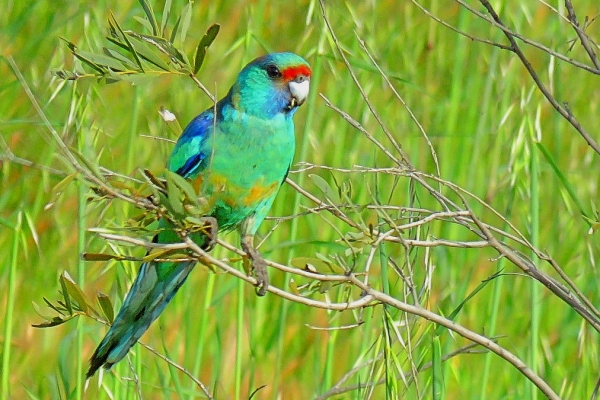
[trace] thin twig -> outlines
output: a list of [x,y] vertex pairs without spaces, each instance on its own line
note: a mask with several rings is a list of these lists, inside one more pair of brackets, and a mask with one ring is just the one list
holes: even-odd
[[[502,31],[510,42],[510,51],[516,54],[539,89],[550,103],[576,130],[596,153],[600,156],[600,146],[581,124],[573,114],[566,103],[561,104],[557,101],[544,84],[531,64],[520,48],[515,39],[515,35],[508,29]],[[491,4],[486,0],[480,0],[481,4],[487,9],[498,26],[505,27],[505,25]],[[457,0],[462,6],[463,1]]]
[[568,14],[568,18],[572,25],[580,40],[583,47],[587,53],[591,61],[596,68],[600,70],[600,62],[593,49],[590,38],[588,36],[580,26],[571,0],[565,0],[565,6]]

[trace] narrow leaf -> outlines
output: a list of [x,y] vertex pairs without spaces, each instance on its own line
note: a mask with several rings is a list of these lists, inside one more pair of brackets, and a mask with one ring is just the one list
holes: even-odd
[[212,24],[207,31],[200,41],[196,50],[194,61],[194,66],[193,73],[197,74],[201,67],[204,61],[207,51],[208,47],[212,44],[220,30],[220,24]]
[[195,191],[195,190],[190,182],[178,174],[168,170],[167,169],[166,173],[169,177],[170,181],[179,187],[183,192],[188,200],[199,207],[198,196]]
[[43,299],[47,306],[54,310],[58,313],[62,315],[66,315],[64,314],[66,313],[62,312],[66,310],[63,307],[62,309],[57,306],[56,306],[50,302],[47,298],[43,297]]
[[89,172],[90,172],[98,178],[103,179],[104,179],[103,176],[98,168],[98,165],[94,162],[89,160],[89,159],[76,149],[71,149],[71,152],[78,157],[79,160],[88,168]]
[[185,66],[186,60],[181,52],[177,49],[167,40],[163,38],[155,36],[141,34],[131,31],[126,31],[127,34],[140,40],[150,44],[157,48],[160,51],[170,57],[171,61],[172,61],[182,66]]
[[161,30],[159,34],[159,35],[164,37],[165,35],[166,26],[168,22],[170,15],[172,3],[172,0],[166,0],[164,5],[163,10],[161,25]]
[[586,213],[585,208],[577,195],[575,189],[568,179],[563,174],[552,156],[549,151],[545,148],[541,142],[536,142],[536,145],[546,160],[550,165],[555,174],[573,202],[585,220],[589,223],[590,219],[587,212]]
[[85,261],[106,261],[115,259],[116,260],[123,260],[127,258],[125,257],[117,255],[116,255],[101,253],[84,253],[83,252],[82,257]]
[[152,27],[152,34],[157,35],[159,34],[158,30],[158,26],[152,7],[148,1],[144,0],[139,0],[140,3]]
[[162,249],[156,250],[151,251],[149,254],[142,258],[142,261],[145,262],[153,261],[154,259],[159,258],[166,254],[172,250],[166,250]]
[[181,15],[177,20],[173,28],[173,30],[170,37],[170,41],[171,43],[175,43],[176,38],[178,33],[179,33],[179,29],[181,21]]
[[110,299],[107,295],[101,292],[100,291],[97,295],[97,299],[101,309],[104,315],[109,323],[112,324],[114,320],[114,308]]
[[68,175],[58,183],[55,185],[52,191],[56,196],[63,192],[66,187],[77,177],[78,173],[79,172],[74,172]]
[[433,335],[432,340],[432,362],[433,366],[432,371],[432,399],[436,400],[445,399],[444,392],[444,381],[442,363],[442,351],[441,347],[440,338],[438,335]]
[[72,314],[74,315],[63,318],[58,317],[54,317],[46,322],[38,324],[32,324],[32,327],[39,328],[47,328],[57,326],[62,324],[70,320],[79,315],[80,314]]
[[172,209],[176,215],[182,216],[185,214],[181,197],[182,193],[181,189],[175,184],[172,178],[172,175],[166,174],[167,182],[168,200]]
[[117,60],[122,63],[125,67],[126,69],[131,70],[138,70],[138,67],[129,59],[117,51],[104,47],[103,52],[106,56],[111,57]]
[[103,68],[84,56],[77,50],[77,46],[71,42],[66,39],[61,37],[61,38],[67,45],[73,55],[85,64],[100,73],[103,74],[104,72]]
[[[501,276],[502,274],[502,270],[498,271],[483,281],[474,289],[470,292],[467,296],[450,314],[447,318],[452,321],[454,321],[458,314],[466,304],[470,300],[489,283],[493,280]],[[438,336],[442,334],[446,329],[446,328],[442,326],[438,326],[434,332],[434,335]]]
[[147,31],[151,33],[153,31],[151,23],[149,22],[147,18],[137,16],[132,17],[141,24]]
[[46,314],[42,309],[36,302],[32,301],[32,304],[35,311],[39,316],[45,320],[50,320],[55,317],[48,315],[50,314]]
[[81,51],[77,53],[80,57],[84,57],[100,67],[103,71],[108,68],[112,69],[114,71],[124,71],[127,69],[120,61],[113,58],[109,56],[102,54],[97,54],[89,52]]
[[161,190],[166,190],[166,186],[165,181],[158,178],[149,170],[144,168],[143,173],[145,176],[153,185],[157,187]]
[[64,276],[65,271],[61,276],[59,280],[62,290],[62,294],[63,296],[66,309],[68,311],[69,315],[73,315],[73,310],[70,297],[69,295],[67,286],[65,281]]
[[182,45],[185,41],[189,27],[191,23],[192,9],[192,3],[188,1],[182,12],[181,19],[182,23],[181,24],[180,42]]
[[141,71],[143,72],[144,68],[138,55],[136,51],[125,33],[116,20],[113,14],[111,13],[109,21],[114,29],[118,30],[128,49],[134,58]]
[[[65,270],[61,276],[61,280],[64,284],[68,293],[72,299],[76,301],[82,311],[87,314],[89,310],[89,306],[82,291],[75,282]],[[65,299],[69,296],[65,296]]]
[[340,202],[339,196],[338,195],[338,191],[333,189],[323,178],[315,174],[309,174],[309,177],[313,182],[325,195],[329,200],[336,204]]

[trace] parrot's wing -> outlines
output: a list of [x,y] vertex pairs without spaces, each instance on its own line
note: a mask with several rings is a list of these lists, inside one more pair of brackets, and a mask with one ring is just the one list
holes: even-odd
[[208,164],[207,159],[210,155],[210,146],[206,146],[211,139],[214,127],[214,112],[212,108],[205,111],[190,122],[180,137],[170,156],[168,164],[168,169],[186,178],[192,178],[198,175]]

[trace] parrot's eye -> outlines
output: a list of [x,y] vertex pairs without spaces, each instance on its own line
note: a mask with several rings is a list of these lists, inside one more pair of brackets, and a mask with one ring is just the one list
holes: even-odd
[[271,78],[278,78],[282,77],[282,74],[278,67],[274,65],[270,64],[271,65],[267,65],[265,69],[266,69],[267,75]]

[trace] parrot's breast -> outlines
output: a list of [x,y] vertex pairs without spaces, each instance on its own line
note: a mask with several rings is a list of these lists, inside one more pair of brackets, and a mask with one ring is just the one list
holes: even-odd
[[256,218],[262,222],[289,169],[294,155],[295,143],[292,120],[283,117],[267,120],[249,117],[238,117],[231,121],[221,121],[214,134],[209,164],[202,174],[202,192],[212,210],[212,215],[217,219],[220,229],[233,229],[247,218],[256,214]]

